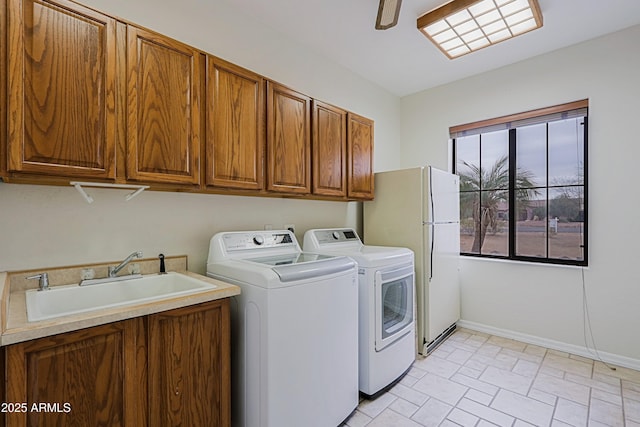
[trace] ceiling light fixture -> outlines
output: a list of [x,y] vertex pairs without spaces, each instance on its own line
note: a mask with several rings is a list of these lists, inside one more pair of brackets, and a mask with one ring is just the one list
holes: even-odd
[[417,21],[417,28],[428,38],[447,56],[452,59],[497,43],[541,27],[543,23],[539,5],[537,0],[454,0],[419,17]]
[[385,30],[397,25],[402,0],[380,0],[376,22],[375,27],[378,30]]

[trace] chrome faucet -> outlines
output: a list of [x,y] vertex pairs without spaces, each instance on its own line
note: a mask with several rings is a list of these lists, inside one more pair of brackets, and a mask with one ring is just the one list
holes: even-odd
[[112,278],[116,277],[117,273],[123,269],[127,264],[131,262],[132,259],[137,258],[142,258],[143,254],[142,251],[136,251],[131,254],[123,261],[118,266],[112,267],[108,267],[108,277]]

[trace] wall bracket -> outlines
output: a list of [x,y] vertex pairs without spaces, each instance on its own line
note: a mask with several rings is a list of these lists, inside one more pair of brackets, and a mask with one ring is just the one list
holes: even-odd
[[135,197],[146,189],[151,187],[147,185],[137,185],[119,184],[103,183],[85,182],[71,181],[70,185],[74,186],[79,193],[80,193],[87,203],[91,204],[94,200],[92,196],[85,191],[84,187],[108,188],[121,189],[133,189],[134,191],[130,193],[125,196],[125,201],[129,201]]

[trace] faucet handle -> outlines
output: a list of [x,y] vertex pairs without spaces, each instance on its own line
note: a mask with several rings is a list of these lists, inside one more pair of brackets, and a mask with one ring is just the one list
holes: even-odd
[[49,290],[49,286],[48,273],[44,272],[45,273],[42,273],[26,277],[26,279],[32,280],[37,279],[39,279],[39,291],[48,290]]

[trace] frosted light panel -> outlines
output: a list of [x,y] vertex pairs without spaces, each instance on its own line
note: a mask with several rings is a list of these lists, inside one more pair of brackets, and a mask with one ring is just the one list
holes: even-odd
[[466,4],[465,0],[454,0],[445,5],[451,12],[448,16],[444,16],[439,8],[424,15],[418,19],[418,28],[446,55],[452,59],[541,27],[543,22],[537,0],[481,0],[465,7],[455,8],[456,3]]

